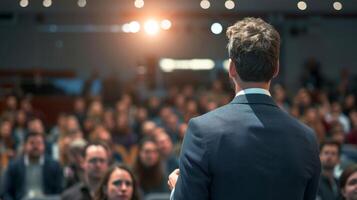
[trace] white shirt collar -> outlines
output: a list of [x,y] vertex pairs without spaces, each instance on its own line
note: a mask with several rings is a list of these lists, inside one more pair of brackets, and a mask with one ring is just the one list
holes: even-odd
[[[24,158],[25,166],[28,166],[30,163],[28,155],[25,155]],[[44,164],[44,156],[41,156],[39,160],[39,163],[42,167]]]
[[268,90],[261,88],[249,88],[247,89],[241,90],[235,95],[237,96],[249,94],[262,94],[266,95],[271,96],[270,92]]

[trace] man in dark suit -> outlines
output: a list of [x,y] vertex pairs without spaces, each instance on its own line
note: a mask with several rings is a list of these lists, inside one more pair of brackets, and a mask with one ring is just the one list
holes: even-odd
[[24,155],[20,157],[13,162],[9,164],[8,168],[5,175],[4,192],[3,200],[19,200],[29,198],[39,198],[48,195],[58,195],[62,192],[63,176],[62,170],[59,163],[53,160],[45,155],[45,141],[43,133],[33,132],[29,132],[25,138]]
[[171,198],[175,200],[205,199],[220,200],[314,200],[316,195],[321,170],[320,165],[317,141],[313,131],[280,109],[272,99],[269,92],[270,82],[279,72],[279,61],[280,37],[277,31],[270,25],[260,19],[252,18],[245,18],[227,29],[227,35],[229,39],[228,47],[230,59],[229,76],[235,87],[236,96],[231,103],[201,116],[191,119],[183,144],[179,162],[179,168],[170,175],[168,183],[173,190]]

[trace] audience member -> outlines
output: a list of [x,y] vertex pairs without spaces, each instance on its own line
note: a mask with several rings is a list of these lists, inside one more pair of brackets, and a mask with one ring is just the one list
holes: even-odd
[[342,173],[339,184],[339,187],[342,195],[342,199],[345,200],[357,200],[357,165],[355,164],[350,166]]
[[137,183],[135,178],[132,172],[129,168],[124,165],[114,165],[105,173],[97,191],[94,199],[97,200],[140,200]]
[[47,195],[53,195],[60,194],[62,190],[63,178],[62,169],[59,163],[53,160],[49,157],[45,155],[45,143],[44,134],[37,132],[29,132],[26,136],[25,140],[24,155],[19,157],[14,162],[10,163],[5,175],[4,192],[4,200],[20,200],[24,198],[38,198]]
[[94,198],[95,191],[98,189],[101,178],[102,179],[105,172],[108,168],[110,160],[110,156],[108,147],[102,143],[89,143],[84,149],[84,163],[83,161],[84,178],[82,182],[78,183],[65,191],[62,195],[62,200],[80,200],[85,199],[90,200]]
[[143,192],[144,196],[153,193],[168,192],[168,188],[166,184],[166,178],[160,158],[158,147],[154,140],[149,138],[144,138],[139,145],[139,154],[136,161],[134,165],[134,173],[138,179],[139,184]]
[[332,141],[324,141],[320,146],[320,159],[321,163],[322,171],[320,178],[320,181],[318,190],[317,199],[322,200],[337,200],[339,195],[338,187],[337,183],[338,183],[334,176],[334,170],[335,166],[339,163],[340,148],[340,144],[338,142]]

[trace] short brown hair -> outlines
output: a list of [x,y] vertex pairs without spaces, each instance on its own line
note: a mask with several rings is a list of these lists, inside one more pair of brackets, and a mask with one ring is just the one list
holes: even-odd
[[245,18],[242,20],[237,22],[228,28],[226,33],[229,40],[228,45],[228,50],[229,56],[235,64],[238,74],[242,81],[267,82],[272,79],[277,68],[280,50],[280,35],[274,28],[274,27],[259,18]]

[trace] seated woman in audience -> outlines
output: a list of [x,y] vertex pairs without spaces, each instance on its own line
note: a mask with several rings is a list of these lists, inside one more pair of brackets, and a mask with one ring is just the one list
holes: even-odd
[[350,166],[342,173],[342,174],[340,178],[340,187],[341,193],[343,197],[342,199],[345,200],[357,200],[357,164],[355,164]]
[[139,200],[140,198],[138,194],[138,190],[134,176],[132,172],[126,166],[122,165],[115,165],[108,170],[105,174],[95,195],[95,200]]
[[134,172],[138,180],[139,185],[143,192],[144,196],[150,193],[159,193],[168,192],[168,188],[166,184],[166,179],[165,174],[160,157],[159,150],[157,145],[153,139],[149,138],[144,138],[139,145],[139,154],[137,158],[136,162],[134,166]]

